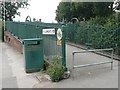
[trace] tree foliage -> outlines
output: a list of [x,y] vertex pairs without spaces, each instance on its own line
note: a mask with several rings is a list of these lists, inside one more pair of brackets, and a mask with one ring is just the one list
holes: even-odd
[[111,14],[113,13],[112,8],[110,8],[108,7],[112,5],[112,2],[60,2],[57,8],[56,13],[56,19],[59,23],[60,22],[64,19],[67,21],[65,22],[69,22],[71,19],[72,18],[76,17],[77,18],[81,21],[82,20],[89,20],[91,18],[98,16],[102,17],[106,17]]
[[1,7],[0,11],[1,9],[0,18],[1,18],[6,21],[7,20],[12,21],[13,19],[14,17],[15,19],[15,15],[20,15],[20,12],[18,12],[19,7],[20,8],[25,8],[29,5],[28,2],[0,2]]
[[71,7],[70,9],[71,5],[69,2],[67,3],[62,2],[58,4],[60,5],[57,7],[56,14],[56,19],[58,22],[62,21],[63,17],[64,18],[69,21],[69,18],[71,18]]

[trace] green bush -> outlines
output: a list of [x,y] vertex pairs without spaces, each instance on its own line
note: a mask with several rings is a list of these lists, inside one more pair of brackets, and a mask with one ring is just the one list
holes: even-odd
[[114,27],[105,27],[98,25],[94,26],[96,25],[89,25],[85,24],[87,25],[81,26],[76,30],[77,34],[76,32],[74,39],[75,38],[76,43],[84,45],[86,45],[86,43],[90,43],[91,44],[93,48],[114,48],[116,45],[117,41],[117,37],[116,32],[117,34],[116,26]]
[[95,18],[92,18],[88,21],[87,22],[88,24],[99,25],[103,25],[107,22],[106,18],[107,19],[106,17],[100,17],[96,16]]
[[57,82],[61,80],[64,73],[64,66],[63,68],[62,64],[59,63],[59,58],[55,57],[53,62],[48,68],[47,73],[50,77],[53,82]]
[[[67,35],[68,37],[66,38],[73,38],[68,40],[71,42],[76,43],[82,45],[89,46],[90,44],[90,47],[95,48],[113,48],[118,52],[115,54],[119,54],[120,56],[120,44],[117,42],[120,41],[120,21],[116,19],[116,14],[114,14],[107,17],[99,17],[91,18],[90,20],[86,21],[81,21],[79,24],[79,26],[71,25],[72,26],[76,27],[76,29],[72,28],[69,28]],[[70,26],[69,24],[68,28]],[[119,17],[118,15],[117,17]]]

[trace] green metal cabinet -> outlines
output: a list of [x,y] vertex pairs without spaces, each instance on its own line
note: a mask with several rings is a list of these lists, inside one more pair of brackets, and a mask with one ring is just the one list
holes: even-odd
[[34,72],[41,71],[39,70],[43,69],[44,62],[43,55],[43,39],[41,38],[35,38],[31,39],[23,39],[24,45],[24,50],[23,48],[24,52],[23,50],[25,61],[25,69],[26,73]]

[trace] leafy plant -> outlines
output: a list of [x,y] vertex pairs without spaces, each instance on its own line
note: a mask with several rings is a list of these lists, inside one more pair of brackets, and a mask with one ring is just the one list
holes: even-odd
[[53,59],[53,63],[48,67],[47,73],[50,77],[53,82],[57,82],[61,80],[64,73],[64,68],[60,62],[59,64],[59,59],[60,58],[56,57]]

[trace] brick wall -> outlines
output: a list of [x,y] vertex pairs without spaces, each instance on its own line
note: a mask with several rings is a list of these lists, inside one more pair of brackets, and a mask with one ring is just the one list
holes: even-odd
[[5,31],[4,33],[4,37],[5,41],[6,42],[12,46],[18,51],[21,53],[23,53],[23,44],[16,38],[9,32]]

